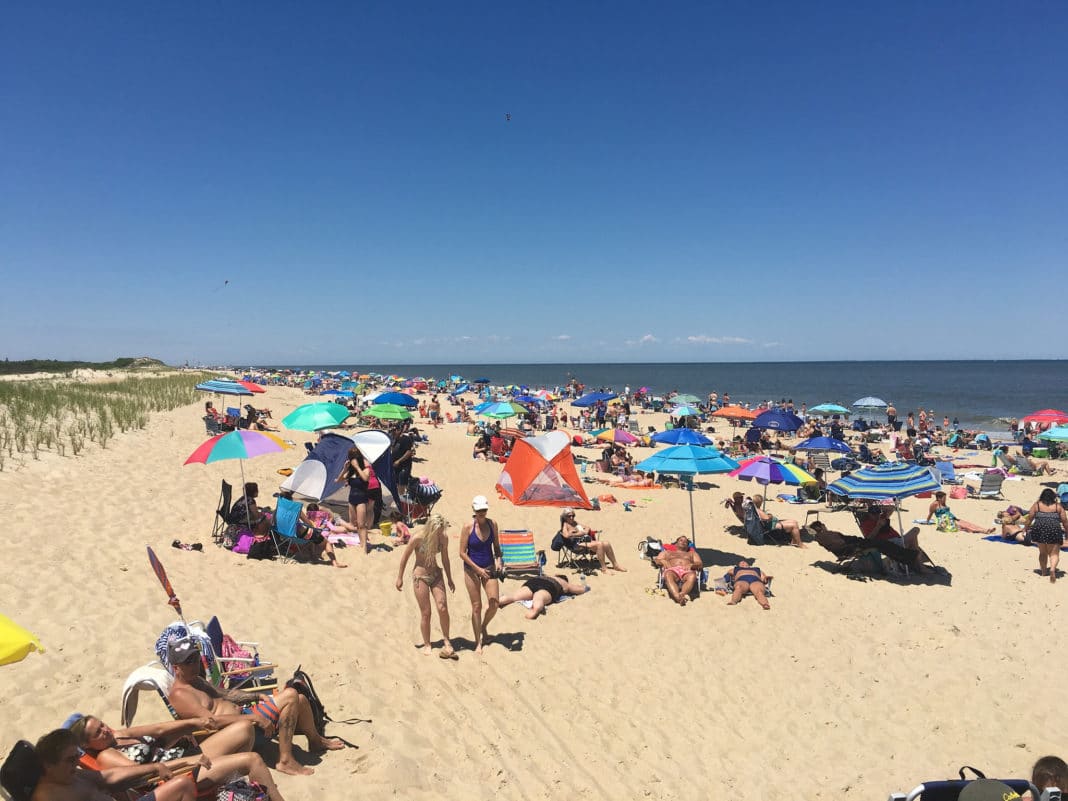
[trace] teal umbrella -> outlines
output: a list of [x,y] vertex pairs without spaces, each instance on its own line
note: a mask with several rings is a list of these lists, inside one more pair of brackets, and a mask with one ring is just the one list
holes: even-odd
[[846,416],[851,414],[850,410],[840,405],[831,403],[826,403],[815,406],[808,409],[808,413],[824,416],[836,415],[842,415]]
[[679,417],[700,416],[702,413],[700,409],[692,406],[683,404],[675,407],[669,411],[669,415]]
[[702,399],[692,394],[680,394],[674,396],[670,399],[671,403],[688,405],[693,404],[698,404],[702,402]]
[[692,445],[677,445],[658,452],[635,465],[635,469],[643,471],[687,476],[691,517],[691,542],[695,544],[695,525],[693,505],[693,475],[727,473],[739,467],[739,463],[732,459],[723,455],[715,448]]
[[1036,438],[1047,441],[1064,442],[1068,441],[1068,425],[1062,425],[1050,429],[1038,435]]
[[283,419],[282,423],[287,429],[311,432],[334,427],[341,425],[351,414],[345,406],[335,403],[310,403],[298,407]]
[[519,403],[511,402],[495,402],[490,404],[478,412],[479,415],[499,419],[505,419],[527,413],[528,409]]

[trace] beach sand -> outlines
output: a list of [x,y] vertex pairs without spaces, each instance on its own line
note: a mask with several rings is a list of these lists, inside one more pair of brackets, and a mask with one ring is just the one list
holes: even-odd
[[[44,457],[0,472],[0,513],[8,537],[0,580],[0,611],[40,636],[47,651],[0,669],[1,749],[5,755],[18,738],[34,740],[75,711],[95,713],[117,726],[122,683],[131,670],[152,660],[156,636],[175,617],[144,555],[146,543],[158,552],[190,620],[217,616],[237,639],[255,639],[286,675],[300,663],[311,675],[333,718],[373,718],[373,723],[329,728],[358,747],[312,759],[314,777],[276,776],[288,799],[488,798],[879,798],[972,764],[992,776],[1027,776],[1036,757],[1065,751],[1055,675],[1065,653],[1055,627],[1063,621],[1068,578],[1054,586],[1036,576],[1037,550],[922,528],[921,545],[952,574],[951,583],[868,581],[826,571],[831,555],[820,548],[751,547],[724,529],[734,519],[721,503],[731,490],[758,491],[759,487],[722,476],[709,477],[719,488],[694,492],[698,545],[716,575],[745,555],[776,578],[770,613],[748,598],[736,608],[709,591],[684,609],[648,592],[656,573],[635,549],[646,534],[666,539],[691,531],[687,493],[678,489],[628,491],[587,485],[587,491],[638,502],[633,512],[617,504],[578,517],[613,543],[628,573],[592,576],[590,594],[550,608],[546,617],[530,623],[517,605],[502,610],[490,627],[495,639],[480,658],[471,651],[470,607],[456,554],[458,533],[476,493],[491,498],[490,516],[503,528],[531,527],[545,550],[558,527],[557,508],[514,508],[493,491],[501,465],[472,461],[464,426],[432,428],[414,472],[433,478],[445,491],[437,509],[452,522],[450,547],[457,592],[449,597],[458,662],[420,654],[417,609],[408,575],[401,594],[394,587],[400,553],[338,551],[351,568],[248,561],[210,544],[220,479],[240,483],[237,462],[181,466],[205,436],[200,403],[153,417],[146,430],[124,434],[75,458]],[[1041,485],[1031,478],[1004,484],[1005,501],[952,500],[959,517],[984,525],[1007,503],[1031,505]],[[300,463],[309,434],[281,432],[298,447],[244,463],[266,501],[282,479],[276,470]],[[255,405],[272,407],[275,421],[308,398],[294,389],[272,388]],[[143,696],[138,722],[167,719],[159,701]],[[857,534],[850,514],[821,512],[830,528]],[[906,500],[903,519],[924,518],[928,500]],[[804,518],[805,507],[771,502],[775,516]],[[174,550],[173,539],[204,542],[204,553]],[[662,425],[662,415],[641,414],[641,425]]]

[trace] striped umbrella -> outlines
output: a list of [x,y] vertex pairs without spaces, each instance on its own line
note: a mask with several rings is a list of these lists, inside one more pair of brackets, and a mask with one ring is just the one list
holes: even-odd
[[626,445],[637,443],[640,439],[625,429],[615,428],[613,429],[606,429],[596,435],[596,439],[600,441],[609,442]]
[[753,480],[762,485],[781,483],[795,485],[816,482],[815,478],[799,467],[776,460],[766,456],[759,456],[744,461],[728,475],[744,480]]
[[271,433],[252,430],[241,429],[212,437],[196,449],[183,464],[199,463],[206,464],[227,459],[238,459],[240,464],[242,489],[246,483],[243,468],[243,463],[245,459],[269,453],[280,452],[290,447],[283,440]]
[[[829,492],[853,498],[866,499],[877,501],[898,500],[925,492],[933,492],[940,489],[941,481],[928,468],[902,461],[895,461],[860,469],[833,482],[828,488]],[[903,532],[901,517],[900,507],[898,507],[899,532]]]

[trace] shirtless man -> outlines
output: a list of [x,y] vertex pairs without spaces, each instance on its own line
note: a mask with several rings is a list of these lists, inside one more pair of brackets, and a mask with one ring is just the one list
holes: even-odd
[[695,550],[691,549],[691,543],[687,537],[681,536],[676,539],[672,548],[665,547],[654,560],[663,570],[664,585],[673,601],[683,607],[687,604],[703,566],[702,560]]
[[[157,779],[165,780],[137,801],[194,801],[196,794],[195,783],[185,776],[172,777],[171,771],[162,763],[151,763],[101,771],[79,768],[79,751],[75,736],[68,729],[57,729],[43,736],[37,743],[34,750],[40,762],[42,774],[32,794],[31,801],[112,801],[113,797],[109,791],[132,787]],[[204,762],[210,767],[210,761],[203,757]]]
[[277,735],[280,755],[274,769],[293,775],[311,775],[314,770],[299,763],[293,756],[293,736],[297,733],[307,736],[309,751],[342,750],[345,746],[341,739],[321,737],[315,729],[313,714],[307,699],[293,688],[284,688],[272,696],[235,690],[221,691],[200,677],[200,656],[192,640],[180,639],[169,645],[169,660],[174,671],[175,679],[169,698],[181,718],[210,716],[221,726],[240,721],[250,721],[263,730],[267,736]]

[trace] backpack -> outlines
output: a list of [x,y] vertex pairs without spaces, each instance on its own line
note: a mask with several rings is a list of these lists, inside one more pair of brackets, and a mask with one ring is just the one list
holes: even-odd
[[325,726],[328,722],[349,724],[360,723],[372,723],[370,719],[351,718],[346,720],[336,721],[326,712],[325,708],[314,687],[310,676],[298,665],[291,679],[286,682],[286,688],[291,687],[307,698],[312,712],[315,728],[320,736],[325,736]]
[[254,538],[247,553],[247,559],[273,559],[276,554],[276,550],[272,541],[268,536],[262,539]]
[[0,784],[9,793],[13,801],[29,801],[42,775],[42,768],[39,760],[31,744],[24,740],[19,740],[13,747],[0,769]]

